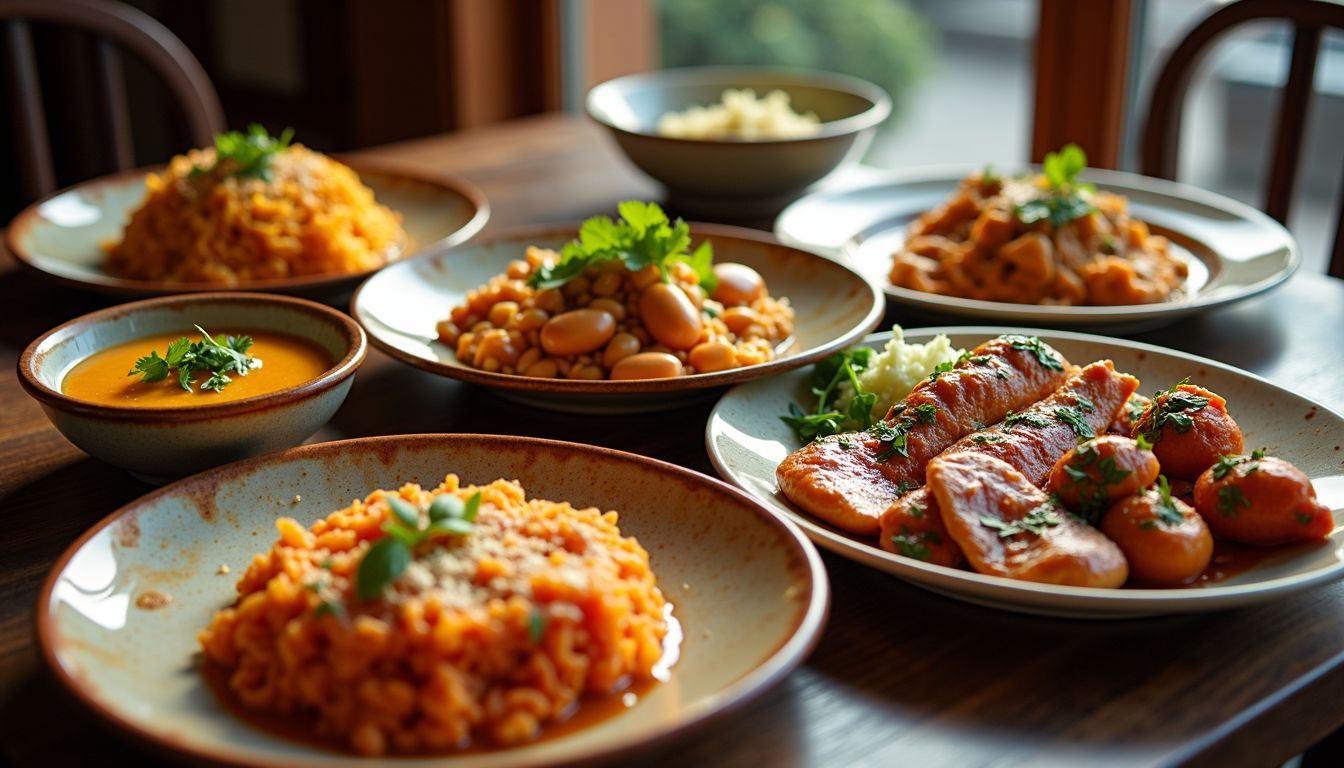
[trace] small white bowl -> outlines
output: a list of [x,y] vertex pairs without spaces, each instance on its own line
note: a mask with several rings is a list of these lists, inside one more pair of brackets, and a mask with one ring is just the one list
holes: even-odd
[[[344,314],[314,302],[287,297],[245,293],[215,293],[156,298],[107,308],[75,319],[47,332],[29,345],[18,360],[19,381],[64,436],[88,454],[124,469],[149,482],[159,483],[225,463],[298,445],[326,423],[343,402],[366,352],[366,338],[361,328]],[[180,407],[154,408],[103,405],[67,396],[62,390],[62,381],[74,365],[98,351],[151,335],[189,330],[193,324],[281,331],[310,340],[323,348],[336,363],[316,378],[296,386],[228,402]]]

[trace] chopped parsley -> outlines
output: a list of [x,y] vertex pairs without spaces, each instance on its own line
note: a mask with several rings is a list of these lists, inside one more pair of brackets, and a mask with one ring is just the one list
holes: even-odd
[[1313,516],[1305,513],[1295,513],[1295,518],[1298,523],[1302,525],[1308,525],[1313,521]]
[[1238,517],[1242,508],[1247,508],[1251,506],[1238,487],[1230,485],[1226,485],[1219,488],[1216,509],[1223,517]]
[[976,443],[981,445],[988,444],[994,444],[1003,443],[1006,439],[1001,434],[993,433],[977,433],[972,436],[972,440]]
[[1265,454],[1264,449],[1255,449],[1249,457],[1234,455],[1222,455],[1211,468],[1211,475],[1214,480],[1220,480],[1227,476],[1235,467],[1246,464],[1243,476],[1252,474],[1259,469],[1258,461],[1264,458]]
[[1158,500],[1154,507],[1157,518],[1160,522],[1169,526],[1174,526],[1182,524],[1185,518],[1172,498],[1170,484],[1165,475],[1159,475],[1157,484],[1159,495]]
[[1003,421],[1005,427],[1010,429],[1019,425],[1037,428],[1045,428],[1051,426],[1052,423],[1050,419],[1044,415],[1036,412],[1028,411],[1016,413],[1010,411]]
[[1018,335],[1006,335],[999,337],[1010,343],[1011,348],[1031,353],[1042,366],[1050,370],[1063,371],[1064,369],[1062,360],[1056,352],[1038,337]]
[[980,516],[980,521],[983,526],[997,532],[1000,538],[1010,538],[1015,535],[1027,532],[1040,536],[1046,528],[1057,526],[1064,522],[1054,501],[1050,500],[1039,505],[1031,510],[1023,517],[1013,521],[1006,521],[985,515]]
[[1177,433],[1187,433],[1193,426],[1194,422],[1191,413],[1197,412],[1210,404],[1209,398],[1179,389],[1190,382],[1187,376],[1169,389],[1156,392],[1153,397],[1153,402],[1136,425],[1136,431],[1141,434],[1152,444],[1160,440],[1163,429],[1169,424]]
[[249,125],[246,132],[232,131],[215,135],[215,162],[209,167],[195,166],[189,175],[194,176],[218,170],[240,178],[257,178],[268,181],[271,176],[271,163],[274,156],[289,148],[294,132],[292,128],[285,129],[279,137],[271,137],[262,125],[254,123]]
[[[876,401],[876,393],[865,393],[856,375],[869,367],[874,351],[866,347],[857,347],[834,354],[814,366],[810,391],[818,398],[816,409],[810,414],[791,402],[788,415],[779,418],[794,429],[800,440],[810,442],[818,438],[843,432],[847,421],[859,422],[865,430],[872,424],[872,409]],[[846,412],[840,412],[832,407],[840,382],[849,381],[854,390],[854,395]]]
[[928,377],[928,381],[932,382],[937,380],[942,374],[952,371],[957,363],[950,361],[943,361],[945,362],[938,363]]
[[1078,407],[1074,406],[1061,406],[1054,411],[1054,416],[1057,421],[1070,427],[1079,438],[1088,439],[1095,437],[1095,432]]
[[1080,513],[1083,521],[1093,525],[1097,524],[1108,509],[1111,496],[1110,488],[1118,485],[1131,475],[1130,470],[1120,469],[1113,456],[1102,457],[1096,442],[1086,442],[1076,447],[1073,460],[1064,464],[1063,469],[1069,480],[1069,485],[1078,492]]
[[918,504],[910,504],[907,508],[907,514],[912,517],[917,519],[925,517],[926,509]]
[[925,561],[930,560],[931,554],[928,544],[938,545],[942,543],[942,536],[937,531],[916,532],[912,533],[906,525],[901,525],[898,534],[892,536],[890,540],[897,548],[898,552],[904,556]]

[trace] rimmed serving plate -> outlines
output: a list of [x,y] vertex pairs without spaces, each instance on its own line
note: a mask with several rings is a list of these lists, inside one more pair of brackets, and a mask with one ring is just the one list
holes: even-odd
[[[145,195],[145,175],[159,168],[145,168],[96,179],[65,189],[28,207],[17,216],[6,231],[6,245],[22,264],[55,281],[96,292],[129,296],[150,296],[206,291],[239,290],[281,293],[311,297],[331,296],[350,289],[374,270],[348,274],[307,276],[246,282],[235,286],[124,279],[103,271],[104,243],[118,239],[132,211],[140,205]],[[374,194],[378,202],[401,214],[408,241],[395,245],[388,258],[395,261],[428,249],[446,248],[466,241],[479,232],[490,216],[489,205],[481,192],[467,181],[450,176],[413,173],[399,166],[364,158],[337,157],[355,170]]]
[[1184,294],[1170,301],[1146,305],[1104,306],[1054,306],[985,301],[938,295],[894,286],[888,280],[893,253],[901,248],[909,222],[946,199],[964,177],[979,167],[932,168],[890,174],[886,179],[855,189],[816,192],[793,203],[776,219],[775,232],[782,241],[828,253],[854,268],[883,289],[889,301],[921,317],[972,319],[1006,324],[1132,331],[1164,325],[1185,316],[1247,299],[1283,283],[1301,262],[1296,242],[1284,227],[1260,211],[1229,198],[1183,184],[1116,171],[1088,170],[1082,175],[1099,189],[1127,196],[1131,214],[1171,240],[1174,253],[1191,268]]
[[[1215,361],[1143,343],[1071,332],[993,327],[950,327],[907,330],[907,342],[926,342],[939,332],[948,334],[954,346],[968,349],[1003,332],[1039,335],[1076,364],[1111,358],[1117,367],[1140,378],[1143,392],[1164,388],[1187,376],[1226,397],[1230,412],[1242,428],[1248,447],[1266,447],[1271,454],[1291,461],[1312,477],[1321,500],[1335,512],[1337,527],[1326,542],[1282,548],[1249,570],[1203,586],[1180,589],[1095,589],[1026,583],[927,563],[881,550],[875,538],[855,537],[797,509],[779,492],[774,470],[782,459],[801,445],[791,429],[779,419],[792,401],[806,407],[816,401],[809,391],[809,370],[800,370],[734,388],[719,401],[706,424],[706,444],[718,474],[799,525],[815,543],[845,557],[949,597],[1006,610],[1075,618],[1115,618],[1228,609],[1275,599],[1344,576],[1344,486],[1344,416],[1254,375]],[[880,350],[892,334],[883,332],[866,338],[864,345]]]
[[534,228],[504,233],[495,238],[393,265],[366,280],[351,300],[351,314],[362,324],[374,345],[400,361],[437,374],[483,385],[510,399],[548,409],[584,413],[632,413],[671,409],[715,394],[715,389],[793,369],[824,357],[859,340],[879,323],[883,307],[880,295],[872,285],[846,266],[804,250],[782,245],[766,233],[722,225],[691,224],[693,241],[711,240],[716,261],[742,262],[762,274],[773,297],[788,297],[796,312],[794,342],[772,362],[725,371],[673,378],[633,381],[543,379],[483,371],[459,362],[453,350],[437,341],[436,324],[447,317],[452,307],[464,302],[467,293],[506,269],[509,260],[521,258],[528,245],[557,248],[576,237],[577,225]]
[[[113,513],[80,538],[56,563],[39,596],[37,621],[40,650],[59,681],[114,728],[146,745],[196,763],[307,768],[381,764],[257,730],[221,706],[202,678],[196,632],[206,626],[214,612],[236,600],[234,585],[255,552],[265,551],[276,537],[274,520],[283,514],[307,523],[373,490],[412,482],[433,485],[453,471],[469,483],[516,477],[531,496],[619,510],[622,531],[639,539],[685,633],[670,679],[647,690],[633,706],[583,728],[511,749],[394,760],[404,766],[522,766],[581,764],[630,755],[742,704],[781,679],[811,651],[825,622],[830,594],[820,557],[796,527],[719,480],[652,459],[601,448],[540,439],[473,435],[414,435],[370,438],[306,446],[224,467],[168,486]],[[138,598],[151,589],[173,598],[165,607],[149,611],[136,607]]]

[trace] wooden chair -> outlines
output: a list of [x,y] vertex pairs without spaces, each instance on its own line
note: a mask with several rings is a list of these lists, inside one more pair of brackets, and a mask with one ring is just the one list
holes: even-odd
[[96,40],[97,84],[106,125],[107,149],[119,171],[134,165],[125,83],[122,75],[118,48],[137,55],[163,82],[185,116],[190,137],[196,146],[208,146],[224,126],[223,110],[216,91],[199,62],[182,43],[158,22],[135,8],[108,0],[0,0],[0,35],[3,39],[11,120],[15,129],[26,197],[34,199],[48,195],[57,189],[30,26],[34,22],[73,28],[90,33]]
[[[1324,0],[1237,0],[1215,11],[1187,35],[1167,60],[1156,83],[1142,137],[1142,173],[1169,179],[1175,179],[1183,103],[1196,66],[1216,41],[1233,28],[1257,20],[1287,21],[1293,28],[1293,44],[1289,76],[1282,95],[1263,210],[1286,226],[1290,212],[1317,60],[1326,28],[1344,29],[1344,5]],[[1342,194],[1328,274],[1344,279],[1344,194]]]

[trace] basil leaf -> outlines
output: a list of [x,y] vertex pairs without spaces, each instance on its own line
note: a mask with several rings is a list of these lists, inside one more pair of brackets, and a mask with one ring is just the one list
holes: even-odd
[[356,577],[356,593],[360,600],[370,600],[376,598],[407,569],[412,559],[412,554],[409,548],[399,539],[390,536],[378,540],[368,549],[358,567]]
[[465,507],[462,501],[456,496],[452,494],[441,494],[432,501],[428,511],[430,521],[438,521],[447,518],[460,518],[464,516]]

